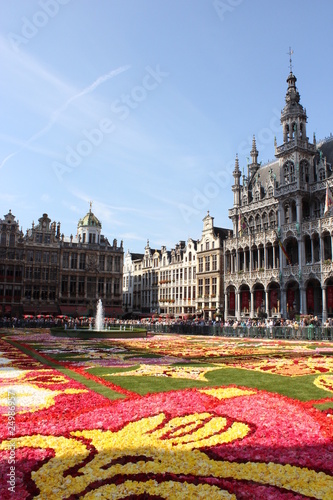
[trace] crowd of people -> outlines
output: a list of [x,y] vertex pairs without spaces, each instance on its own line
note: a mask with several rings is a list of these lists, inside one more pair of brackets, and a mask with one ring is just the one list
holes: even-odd
[[[111,329],[118,326],[120,330],[130,330],[134,328],[144,328],[149,334],[169,334],[206,335],[233,337],[264,338],[279,339],[333,340],[333,318],[327,319],[323,324],[318,316],[306,315],[293,320],[280,318],[268,319],[250,318],[238,320],[234,319],[223,321],[222,319],[206,320],[200,317],[189,318],[179,317],[145,317],[134,319],[105,318],[104,329]],[[75,318],[66,316],[46,317],[38,317],[30,317],[16,318],[4,317],[0,318],[0,328],[47,328],[60,327],[73,330],[84,328],[95,330],[95,317],[85,317]]]

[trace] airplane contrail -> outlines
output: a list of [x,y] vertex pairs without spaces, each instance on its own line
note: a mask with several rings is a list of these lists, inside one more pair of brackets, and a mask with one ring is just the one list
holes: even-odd
[[8,160],[29,146],[29,144],[46,133],[53,125],[57,120],[61,113],[63,113],[71,103],[79,98],[92,92],[99,86],[103,83],[117,75],[127,70],[131,67],[129,65],[125,65],[109,72],[99,77],[91,84],[76,94],[72,96],[59,108],[52,113],[48,123],[40,130],[28,139],[25,142],[17,151],[11,153],[5,157],[2,161],[0,165],[0,169],[5,165]]

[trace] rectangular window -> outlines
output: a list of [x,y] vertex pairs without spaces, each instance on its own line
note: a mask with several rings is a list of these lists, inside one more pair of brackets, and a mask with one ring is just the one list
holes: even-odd
[[86,255],[83,253],[81,253],[79,257],[79,269],[84,270],[85,268],[85,259]]
[[57,279],[57,270],[52,268],[51,267],[50,276],[50,280],[52,281],[56,281]]
[[104,280],[103,278],[99,278],[98,281],[98,296],[100,297],[104,297]]
[[199,257],[199,271],[200,273],[203,272],[203,257]]
[[31,285],[27,285],[26,287],[25,285],[25,299],[31,300],[32,294],[32,287]]
[[67,276],[63,276],[62,280],[61,287],[62,294],[66,294],[67,296],[68,290],[68,278]]
[[56,298],[56,288],[57,287],[54,286],[50,287],[49,292],[49,300],[54,301]]
[[41,278],[41,268],[37,267],[35,268],[34,269],[34,279],[36,280],[40,280]]
[[210,280],[211,279],[207,278],[205,280],[205,296],[209,296],[210,294]]
[[37,288],[38,287],[34,287],[33,290],[33,299],[35,300],[39,300],[40,295],[40,291],[39,287]]
[[96,297],[96,278],[94,277],[88,277],[87,280],[87,295],[89,298],[93,298]]
[[50,256],[49,252],[43,252],[43,263],[45,264],[49,264]]
[[37,243],[41,244],[43,241],[43,234],[41,233],[36,233],[35,239],[36,243]]
[[49,277],[49,268],[45,267],[43,268],[42,269],[42,280],[44,281],[48,281]]
[[113,260],[112,256],[107,256],[107,271],[112,271],[113,269]]
[[57,252],[52,252],[51,255],[51,264],[57,264],[58,259]]
[[112,294],[112,281],[110,280],[106,280],[106,295],[110,297]]
[[119,278],[115,278],[114,283],[114,295],[119,295],[120,293],[120,282]]
[[216,278],[212,278],[212,295],[216,296],[217,292],[217,278],[215,277]]
[[64,269],[68,269],[69,267],[69,252],[64,252],[62,258],[62,266]]
[[209,250],[209,241],[206,241],[206,250]]
[[46,287],[42,287],[41,292],[41,299],[45,301],[47,300],[48,296],[48,288]]
[[14,267],[12,266],[7,266],[7,273],[6,271],[7,280],[11,280],[12,282],[14,275]]
[[83,297],[85,294],[85,278],[83,277],[79,277],[78,288],[78,293],[80,297]]
[[119,256],[116,256],[115,259],[115,270],[116,272],[120,272],[120,260],[121,260]]
[[206,256],[205,259],[205,271],[208,272],[210,271],[210,256]]
[[23,268],[19,266],[18,265],[15,269],[15,276],[16,280],[20,281],[23,275]]
[[99,256],[99,270],[103,272],[105,268],[105,256],[104,254]]
[[213,255],[212,258],[212,270],[215,271],[217,270],[217,255]]
[[44,243],[46,244],[50,244],[50,236],[49,234],[45,234],[44,237]]
[[71,269],[77,269],[77,253],[72,253],[71,256]]
[[40,263],[42,260],[42,252],[38,250],[39,251],[35,251],[35,262]]
[[77,282],[76,277],[72,276],[70,278],[70,295],[71,297],[75,297],[76,295],[76,284]]
[[28,250],[26,256],[27,254],[27,261],[29,262],[33,262],[33,252],[32,250]]
[[202,297],[203,293],[203,279],[199,279],[198,282],[198,296],[201,297]]
[[27,268],[26,266],[25,273],[25,278],[30,280],[31,278],[32,280],[33,274],[33,268],[29,266]]

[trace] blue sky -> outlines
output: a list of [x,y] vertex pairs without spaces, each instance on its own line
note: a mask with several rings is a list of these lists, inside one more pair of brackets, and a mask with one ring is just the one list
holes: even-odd
[[217,227],[231,227],[227,210],[232,207],[232,173],[236,152],[245,170],[254,133],[257,138],[258,159],[264,163],[274,158],[274,135],[281,144],[280,115],[287,87],[286,81],[289,71],[289,46],[293,49],[293,66],[302,103],[308,114],[307,134],[312,142],[314,131],[318,140],[333,132],[332,113],[333,106],[332,87],[333,82],[332,49],[333,1],[283,0],[276,2],[261,0],[10,0],[0,5],[0,64],[2,69],[0,83],[0,218],[11,209],[25,231],[46,212],[52,220],[60,221],[64,235],[76,234],[77,221],[89,210],[89,202],[93,201],[93,211],[102,223],[102,233],[110,239],[123,240],[125,251],[142,252],[148,238],[152,248],[173,247],[180,240],[201,238],[202,220],[209,209]]

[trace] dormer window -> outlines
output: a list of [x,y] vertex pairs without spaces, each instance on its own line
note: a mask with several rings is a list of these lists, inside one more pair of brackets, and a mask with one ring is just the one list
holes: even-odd
[[321,181],[325,180],[325,171],[324,169],[320,169],[319,172],[319,180]]

